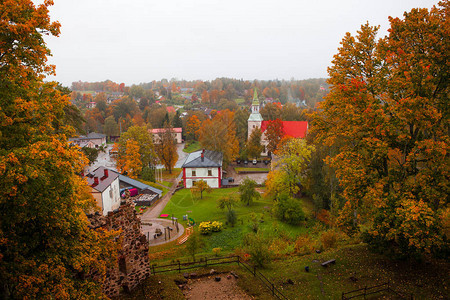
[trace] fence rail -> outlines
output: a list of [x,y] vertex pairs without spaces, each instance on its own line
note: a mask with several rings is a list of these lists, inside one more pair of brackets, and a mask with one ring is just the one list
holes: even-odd
[[216,265],[225,264],[236,263],[252,274],[252,275],[260,280],[266,288],[268,288],[274,297],[278,299],[287,300],[288,298],[284,295],[281,292],[275,285],[260,272],[255,267],[247,263],[238,256],[229,256],[227,257],[221,257],[209,258],[205,257],[204,260],[199,261],[195,262],[188,262],[182,263],[178,261],[177,263],[170,264],[158,266],[152,265],[152,274],[155,274],[169,272],[181,272],[181,271],[211,266]]
[[355,298],[360,297],[364,297],[366,300],[366,296],[378,293],[387,292],[385,291],[390,292],[394,294],[402,299],[413,299],[413,295],[406,296],[393,289],[389,281],[375,286],[368,287],[366,286],[362,288],[343,293],[342,294],[342,300],[346,300]]

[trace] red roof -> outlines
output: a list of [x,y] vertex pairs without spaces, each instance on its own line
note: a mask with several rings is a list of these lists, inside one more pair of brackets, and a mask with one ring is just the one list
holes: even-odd
[[[283,127],[283,131],[285,135],[290,136],[296,138],[305,138],[308,128],[308,122],[306,121],[282,121]],[[261,131],[264,132],[266,129],[269,122],[270,121],[262,121],[261,127]]]
[[[151,129],[150,132],[154,134],[159,133],[161,133],[165,131],[165,128],[158,128],[154,129]],[[172,128],[172,131],[176,133],[182,133],[182,128]]]

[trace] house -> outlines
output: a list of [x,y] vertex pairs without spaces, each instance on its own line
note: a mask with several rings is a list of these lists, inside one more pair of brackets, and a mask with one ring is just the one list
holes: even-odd
[[[91,133],[90,133],[86,136],[80,136],[76,138],[69,138],[69,142],[72,142],[78,145],[78,146],[83,147],[87,145],[87,144],[96,146],[94,148],[98,148],[106,145],[106,135],[93,132]],[[89,146],[89,147],[93,148],[90,146]]]
[[[157,128],[155,129],[150,129],[149,132],[150,133],[152,134],[154,143],[157,144],[159,143],[161,139],[161,135],[165,132],[165,129],[163,128]],[[172,135],[177,144],[181,144],[182,142],[182,128],[172,128]]]
[[99,167],[89,174],[86,177],[88,183],[91,188],[91,192],[97,203],[97,205],[102,209],[102,214],[106,216],[110,212],[116,210],[120,207],[119,175],[115,172],[112,172],[106,168],[102,167]]
[[187,157],[183,165],[182,164],[183,172],[182,179],[186,188],[190,188],[195,185],[195,181],[203,180],[207,182],[209,187],[216,188],[221,188],[222,172],[223,154],[220,152],[212,151],[203,149],[195,152],[190,153]]
[[109,170],[119,175],[119,186],[121,190],[128,189],[137,189],[137,193],[138,195],[134,198],[134,202],[138,205],[144,205],[149,206],[155,201],[159,199],[162,195],[162,191],[149,185],[143,183],[139,181],[118,173],[115,171]]

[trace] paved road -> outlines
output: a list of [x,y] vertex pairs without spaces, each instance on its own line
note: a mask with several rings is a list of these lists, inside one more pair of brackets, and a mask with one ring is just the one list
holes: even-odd
[[185,160],[188,155],[189,154],[182,151],[184,148],[185,144],[184,143],[182,144],[177,144],[178,161],[177,162],[175,165],[175,168],[181,168],[181,167],[184,163]]

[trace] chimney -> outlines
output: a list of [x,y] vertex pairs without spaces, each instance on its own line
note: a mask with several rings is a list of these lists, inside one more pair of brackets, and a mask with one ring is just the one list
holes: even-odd
[[94,177],[94,182],[92,186],[93,187],[98,185],[99,184],[99,180],[97,176]]
[[204,155],[205,149],[203,149],[201,155],[201,160],[203,163],[204,159]]
[[107,178],[108,176],[108,169],[104,169],[104,178]]

